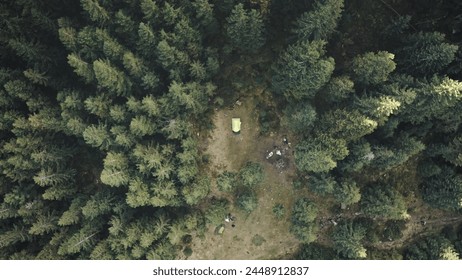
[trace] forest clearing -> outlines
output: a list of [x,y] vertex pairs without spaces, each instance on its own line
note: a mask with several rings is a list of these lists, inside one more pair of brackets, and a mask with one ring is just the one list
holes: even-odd
[[[274,134],[270,136],[260,135],[255,106],[258,93],[239,97],[239,102],[232,107],[218,110],[214,115],[214,127],[207,143],[204,143],[207,148],[206,154],[210,155],[211,159],[210,166],[210,172],[215,175],[225,171],[237,171],[248,161],[258,162],[263,165],[265,177],[257,192],[258,200],[258,207],[249,214],[235,207],[230,207],[229,211],[236,216],[235,227],[223,220],[226,228],[222,236],[214,234],[215,226],[210,226],[204,238],[195,239],[196,243],[192,247],[194,253],[190,259],[279,259],[290,258],[297,249],[299,243],[288,231],[289,225],[286,219],[278,220],[271,211],[272,207],[277,203],[283,204],[286,210],[291,208],[295,194],[294,190],[291,186],[291,178],[295,170],[292,161],[289,168],[283,170],[279,170],[265,158],[267,151],[275,145],[283,145],[282,134]],[[240,116],[242,123],[240,134],[234,134],[231,130],[231,118],[235,116]],[[212,186],[210,196],[219,197],[225,195],[217,190],[216,186]],[[252,239],[256,236],[261,236],[264,240],[260,245],[253,244]]]

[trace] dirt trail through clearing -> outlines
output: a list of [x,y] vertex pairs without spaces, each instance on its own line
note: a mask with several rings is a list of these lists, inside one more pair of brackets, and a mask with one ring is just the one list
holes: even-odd
[[455,214],[450,214],[446,212],[441,210],[432,209],[426,213],[432,213],[432,217],[428,217],[428,215],[421,214],[415,215],[411,215],[411,218],[407,221],[405,230],[403,232],[403,237],[399,239],[392,241],[387,242],[383,242],[373,245],[379,249],[388,249],[399,248],[407,244],[416,238],[422,236],[428,235],[439,232],[443,227],[450,225],[456,225],[462,221],[462,216]]

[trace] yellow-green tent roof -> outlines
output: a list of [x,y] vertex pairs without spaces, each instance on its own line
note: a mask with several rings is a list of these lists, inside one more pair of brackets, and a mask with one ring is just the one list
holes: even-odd
[[240,118],[232,118],[232,131],[236,133],[240,131],[241,127],[241,122]]

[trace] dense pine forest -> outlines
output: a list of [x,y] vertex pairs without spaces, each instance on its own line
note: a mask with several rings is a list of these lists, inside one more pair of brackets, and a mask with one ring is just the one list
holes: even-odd
[[[453,0],[146,0],[0,0],[0,259],[123,259],[245,258],[240,255],[226,254],[225,237],[249,259],[462,259],[462,38],[462,2]],[[243,117],[241,134],[231,133],[231,117]]]

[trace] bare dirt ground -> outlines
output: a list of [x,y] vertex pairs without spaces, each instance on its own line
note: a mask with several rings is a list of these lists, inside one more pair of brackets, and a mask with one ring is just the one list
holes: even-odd
[[[191,247],[194,253],[188,259],[279,259],[290,258],[298,248],[299,242],[289,232],[290,223],[289,216],[296,190],[292,187],[292,177],[295,169],[292,158],[292,152],[288,149],[289,166],[283,170],[278,169],[269,161],[265,157],[273,147],[282,145],[282,134],[271,134],[267,136],[260,136],[256,106],[256,97],[263,89],[259,89],[250,96],[244,96],[239,98],[241,105],[236,105],[232,108],[224,109],[216,111],[214,117],[214,129],[208,140],[206,153],[210,156],[210,171],[213,178],[225,170],[232,171],[237,171],[248,161],[261,163],[264,168],[265,179],[257,190],[258,206],[252,213],[248,214],[236,208],[232,200],[230,204],[230,212],[236,217],[235,228],[229,223],[224,222],[225,228],[223,235],[215,235],[215,226],[209,226],[204,238],[195,237]],[[272,212],[272,208],[277,202],[285,206],[285,217],[278,221]],[[240,117],[242,124],[240,134],[234,134],[231,130],[231,121],[232,117]],[[214,183],[210,196],[233,198],[229,195],[219,192]],[[262,244],[257,246],[251,239],[258,235],[263,238]]]

